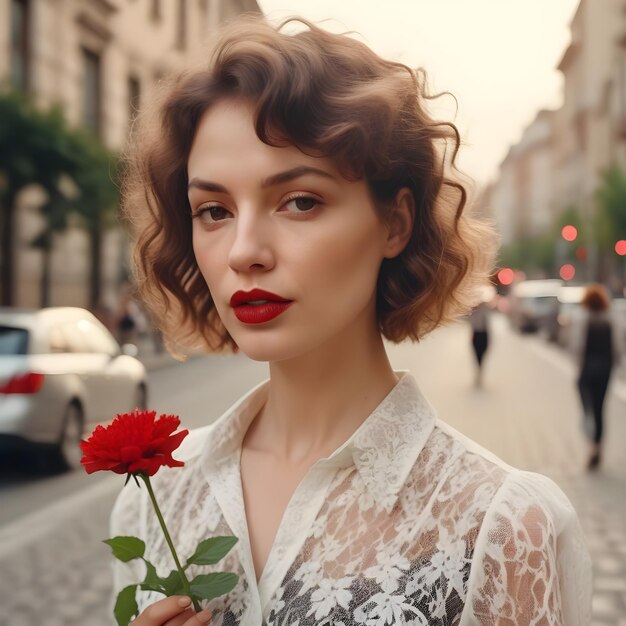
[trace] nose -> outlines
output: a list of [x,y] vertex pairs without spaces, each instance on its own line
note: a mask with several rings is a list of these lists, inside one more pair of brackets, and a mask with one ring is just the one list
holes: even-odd
[[269,225],[264,222],[262,218],[242,213],[237,217],[234,238],[229,251],[228,261],[230,268],[236,272],[267,271],[273,268],[276,263],[269,230]]

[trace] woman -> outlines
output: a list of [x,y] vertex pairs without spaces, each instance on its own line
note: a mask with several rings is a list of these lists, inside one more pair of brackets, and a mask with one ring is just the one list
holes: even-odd
[[589,435],[591,446],[587,467],[592,471],[597,469],[601,461],[602,444],[604,428],[603,407],[608,384],[617,354],[616,341],[608,312],[610,302],[607,290],[601,284],[591,284],[586,289],[581,304],[586,313],[581,329],[574,335],[577,341],[580,365],[578,381],[578,386],[585,417],[590,422]]
[[[135,626],[212,623],[225,625],[418,624],[586,624],[590,606],[589,560],[573,508],[556,485],[544,477],[512,469],[438,420],[409,373],[392,370],[382,341],[416,340],[472,307],[474,291],[489,270],[490,233],[464,215],[465,189],[449,177],[445,155],[454,157],[460,142],[455,127],[432,120],[426,112],[423,78],[401,64],[384,61],[361,43],[302,22],[303,32],[289,35],[262,22],[239,21],[220,34],[207,67],[186,75],[169,88],[138,142],[124,205],[136,230],[137,277],[145,299],[163,322],[169,345],[237,349],[253,359],[269,362],[270,380],[251,391],[217,421],[188,437],[183,469],[160,474],[154,485],[178,549],[185,555],[206,535],[236,535],[240,542],[214,570],[239,573],[239,585],[195,616],[186,599],[144,593]],[[144,537],[148,558],[166,573],[170,568],[167,551],[143,493],[127,488],[119,496],[112,518],[113,533]],[[117,567],[116,590],[141,577],[122,564]]]
[[472,311],[468,318],[472,331],[472,346],[476,362],[475,387],[482,387],[483,375],[483,367],[484,357],[489,345],[489,300],[493,297],[490,289],[486,288],[483,291],[487,297],[480,302]]

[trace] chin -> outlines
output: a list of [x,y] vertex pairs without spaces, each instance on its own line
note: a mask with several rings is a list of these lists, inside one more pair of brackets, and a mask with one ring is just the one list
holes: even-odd
[[278,332],[265,332],[259,329],[251,332],[237,332],[232,335],[238,345],[239,351],[254,361],[267,362],[278,362],[293,359],[307,353],[315,346],[311,345],[310,336],[307,341],[303,341],[302,335],[296,336],[292,333]]
[[295,350],[293,346],[281,348],[280,346],[274,345],[268,345],[264,342],[248,341],[238,342],[239,352],[244,354],[252,360],[262,362],[277,362],[291,359],[301,355],[303,351]]

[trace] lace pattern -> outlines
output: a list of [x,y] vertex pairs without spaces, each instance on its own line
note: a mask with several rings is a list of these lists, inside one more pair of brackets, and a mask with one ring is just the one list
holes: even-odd
[[[588,625],[591,583],[589,558],[575,513],[560,489],[545,477],[513,469],[437,420],[411,377],[406,376],[345,444],[329,457],[316,463],[294,493],[283,518],[262,577],[257,585],[248,540],[239,469],[239,446],[245,430],[263,402],[264,385],[256,389],[210,427],[194,432],[186,448],[188,456],[185,468],[160,472],[152,482],[180,555],[191,554],[197,542],[209,536],[234,533],[240,540],[224,561],[200,571],[233,571],[240,575],[240,584],[229,594],[206,604],[216,612],[213,623],[219,626],[295,626],[482,625]],[[114,534],[135,534],[146,540],[149,558],[163,575],[174,567],[145,494],[130,483],[121,493],[111,517]],[[116,591],[140,578],[142,573],[122,564],[116,566]],[[160,598],[144,591],[139,602],[142,608]]]

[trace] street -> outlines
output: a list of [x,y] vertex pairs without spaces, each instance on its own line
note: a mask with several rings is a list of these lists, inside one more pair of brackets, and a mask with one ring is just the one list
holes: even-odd
[[[460,323],[438,331],[420,343],[388,347],[393,367],[410,370],[443,420],[472,438],[514,466],[547,474],[564,488],[579,513],[594,562],[593,626],[626,626],[626,385],[623,377],[614,377],[607,401],[606,446],[602,470],[592,476],[585,471],[586,450],[575,383],[575,368],[568,356],[538,337],[522,337],[511,332],[504,318],[494,318],[492,338],[485,365],[484,388],[475,389],[469,325]],[[0,482],[0,626],[112,625],[109,548],[99,542],[108,536],[108,516],[114,499],[124,480],[119,476],[89,476],[76,472],[47,478],[13,476]],[[239,356],[199,358],[151,372],[151,407],[159,412],[177,413],[188,428],[212,421],[247,389],[266,377],[267,367]]]

